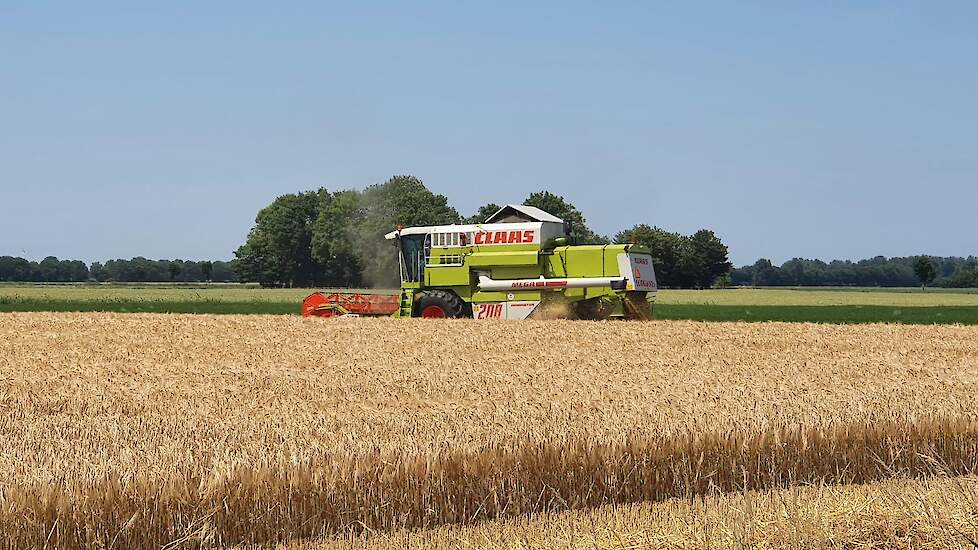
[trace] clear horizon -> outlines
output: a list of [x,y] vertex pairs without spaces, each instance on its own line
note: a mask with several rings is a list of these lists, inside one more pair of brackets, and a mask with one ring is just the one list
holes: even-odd
[[683,233],[712,228],[726,243],[737,267],[765,257],[779,264],[793,257],[857,260],[877,256],[978,255],[973,226],[978,195],[978,158],[973,149],[978,89],[978,6],[968,3],[876,3],[830,7],[765,4],[694,6],[623,4],[607,7],[578,3],[463,5],[453,3],[333,5],[302,3],[275,9],[255,3],[47,5],[9,1],[0,10],[0,255],[97,261],[120,258],[227,260],[244,240],[257,211],[279,195],[300,190],[361,188],[399,174],[415,175],[467,216],[484,203],[520,202],[532,191],[549,190],[575,203],[595,231],[609,235],[640,222]]

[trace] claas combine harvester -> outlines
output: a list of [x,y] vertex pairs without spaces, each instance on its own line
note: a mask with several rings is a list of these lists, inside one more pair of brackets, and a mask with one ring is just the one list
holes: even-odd
[[316,292],[304,299],[302,310],[304,316],[373,316],[494,319],[559,318],[597,319],[618,318],[650,320],[657,287],[650,251],[643,246],[632,244],[600,245],[574,245],[569,225],[560,219],[537,208],[520,205],[507,205],[481,224],[400,228],[384,236],[396,244],[400,267],[401,288],[398,294],[338,292]]

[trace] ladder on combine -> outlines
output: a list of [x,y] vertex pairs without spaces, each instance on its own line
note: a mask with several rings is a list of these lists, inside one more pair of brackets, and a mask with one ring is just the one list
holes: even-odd
[[413,317],[414,299],[414,291],[402,291],[400,298],[399,310],[399,316],[404,317]]

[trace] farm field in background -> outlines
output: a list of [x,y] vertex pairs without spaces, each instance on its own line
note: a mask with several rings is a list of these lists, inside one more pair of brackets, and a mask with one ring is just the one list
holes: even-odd
[[[966,485],[978,466],[978,327],[940,326],[701,323],[668,321],[605,323],[560,321],[494,322],[368,319],[347,322],[286,316],[0,313],[0,433],[6,443],[0,450],[0,542],[5,546],[149,546],[181,541],[189,545],[261,544],[313,537],[365,536],[383,546],[386,536],[439,536],[423,530],[509,520],[518,525],[547,530],[548,514],[572,511],[556,524],[607,516],[608,505],[645,504],[618,509],[627,517],[671,521],[669,502],[715,503],[736,527],[740,490],[762,491],[945,475]],[[944,529],[935,536],[947,543],[961,500],[945,519],[909,507],[911,518]],[[873,519],[854,514],[849,525],[877,542],[894,534],[871,529]],[[857,490],[841,489],[837,506],[852,510],[867,499]]]
[[[804,321],[837,323],[858,322],[954,323],[978,324],[978,293],[968,290],[932,289],[922,292],[918,289],[806,289],[661,290],[657,296],[656,316],[661,319],[733,321]],[[252,285],[222,284],[179,285],[157,284],[50,284],[44,285],[0,284],[0,311],[93,311],[183,313],[298,314],[299,304],[311,289],[263,289]]]
[[884,306],[907,307],[957,306],[978,306],[978,294],[970,289],[935,289],[881,288],[864,289],[838,288],[737,288],[733,289],[687,290],[661,290],[656,303],[674,305],[775,306]]
[[10,301],[21,300],[28,302],[33,300],[44,301],[85,302],[111,301],[130,302],[140,301],[153,302],[188,302],[203,301],[226,302],[290,302],[301,301],[310,291],[309,289],[265,288],[250,284],[218,283],[185,284],[149,283],[53,284],[0,283],[0,298]]
[[[750,288],[691,290],[659,290],[657,304],[678,305],[698,304],[703,305],[812,306],[845,305],[923,307],[932,306],[978,306],[978,289],[929,289],[922,291],[918,288]],[[91,284],[48,284],[0,283],[0,300],[29,302],[33,300],[42,301],[86,302],[111,301],[183,302],[206,301],[238,303],[243,302],[277,302],[298,303],[312,291],[325,289],[287,288],[263,288],[253,285],[216,283],[188,284],[137,284],[115,283]],[[397,292],[384,289],[352,289],[361,292]]]

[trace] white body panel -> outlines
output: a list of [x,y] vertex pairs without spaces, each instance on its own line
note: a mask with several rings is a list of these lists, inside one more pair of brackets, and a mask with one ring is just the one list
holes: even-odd
[[563,224],[548,222],[525,222],[521,223],[462,224],[454,225],[415,227],[406,228],[386,234],[385,238],[389,240],[395,239],[399,235],[456,235],[460,238],[453,237],[446,240],[452,242],[454,246],[472,246],[476,247],[489,246],[523,244],[530,244],[540,246],[550,239],[563,236]]
[[472,233],[472,245],[477,246],[488,246],[512,244],[541,244],[541,234],[543,223],[537,222],[529,222],[527,223],[484,224]]
[[538,301],[507,301],[509,302],[472,303],[473,314],[473,318],[478,319],[492,319],[525,320],[536,308],[540,302]]
[[653,292],[657,292],[657,285],[651,255],[646,254],[622,253],[618,257],[619,272],[627,278],[628,282],[626,286],[626,290]]

